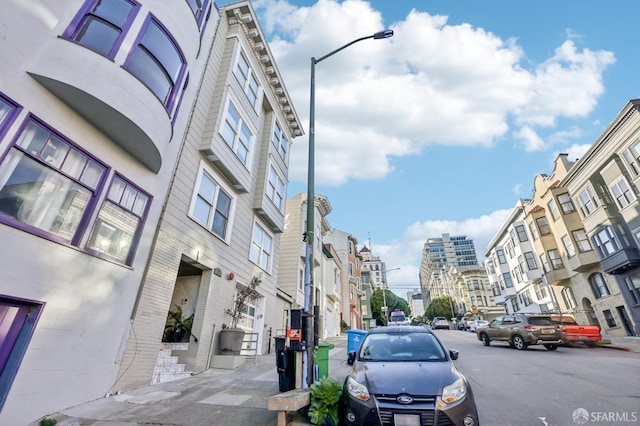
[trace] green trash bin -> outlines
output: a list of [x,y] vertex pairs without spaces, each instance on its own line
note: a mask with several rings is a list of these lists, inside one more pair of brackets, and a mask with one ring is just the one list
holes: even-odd
[[326,342],[319,342],[316,351],[314,352],[315,372],[315,380],[319,380],[323,377],[328,377],[329,373],[329,350],[334,348],[333,344]]

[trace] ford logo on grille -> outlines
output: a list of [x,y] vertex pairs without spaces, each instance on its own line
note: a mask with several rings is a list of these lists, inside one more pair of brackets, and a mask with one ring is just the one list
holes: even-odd
[[404,394],[397,396],[396,401],[400,404],[407,405],[413,403],[414,400],[413,399],[411,396]]

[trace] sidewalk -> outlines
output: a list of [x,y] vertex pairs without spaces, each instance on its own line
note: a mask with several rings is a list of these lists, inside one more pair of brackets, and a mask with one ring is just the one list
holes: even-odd
[[603,339],[600,344],[599,343],[597,347],[629,351],[636,353],[640,353],[640,337],[626,336],[621,336],[603,335]]
[[[270,354],[257,357],[255,364],[251,358],[244,364],[234,370],[210,369],[197,375],[175,381],[147,386],[124,393],[100,399],[62,410],[47,417],[58,421],[57,426],[114,426],[161,425],[165,426],[254,425],[277,425],[277,412],[267,410],[267,402],[268,398],[279,393],[279,382],[274,351]],[[329,351],[329,375],[341,381],[345,378],[350,368],[346,363],[346,336],[325,339],[335,347]],[[296,426],[309,424],[304,417],[292,417]],[[37,426],[37,421],[31,426]]]
[[[277,425],[277,412],[267,410],[267,398],[280,393],[276,366],[275,351],[271,354],[257,357],[255,363],[250,359],[244,364],[234,370],[210,369],[202,373],[180,380],[148,386],[62,410],[47,417],[58,421],[57,426],[144,426],[158,425],[167,426],[254,425],[258,426]],[[346,362],[347,336],[325,339],[335,347],[329,351],[329,375],[342,381],[351,369]],[[595,350],[614,349],[628,351],[640,354],[640,337],[627,337],[604,335],[602,344]],[[290,415],[291,426],[310,425],[305,417]],[[38,426],[36,421],[30,426]]]

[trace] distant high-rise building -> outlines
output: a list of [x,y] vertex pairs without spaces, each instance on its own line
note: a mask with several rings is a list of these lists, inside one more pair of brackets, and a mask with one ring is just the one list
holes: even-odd
[[442,295],[449,295],[448,289],[443,285],[442,278],[442,274],[449,266],[470,266],[478,264],[477,256],[473,240],[469,239],[465,236],[452,236],[443,233],[441,238],[428,238],[424,246],[420,269],[420,282],[422,293],[423,306],[426,309],[433,298]]

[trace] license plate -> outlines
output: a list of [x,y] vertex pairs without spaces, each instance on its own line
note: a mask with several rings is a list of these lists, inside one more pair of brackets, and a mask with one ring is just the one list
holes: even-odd
[[546,329],[542,329],[542,333],[545,334],[555,334],[555,329],[551,328],[544,328]]
[[394,414],[394,422],[395,426],[420,426],[420,418],[418,415],[400,414]]

